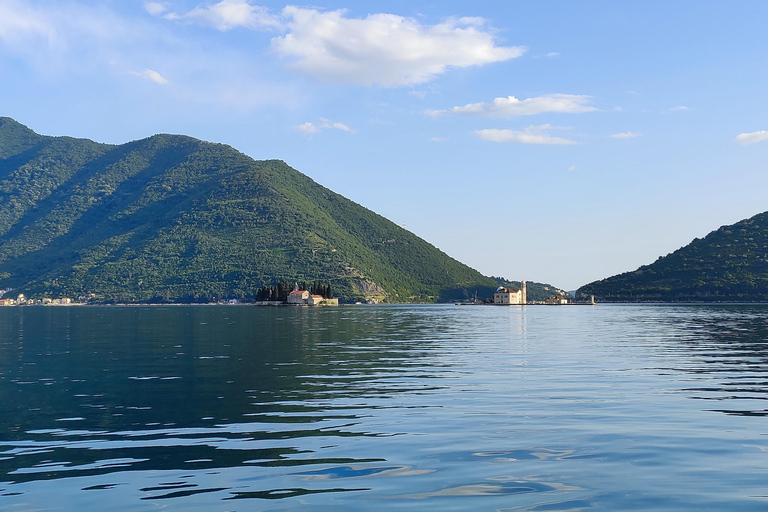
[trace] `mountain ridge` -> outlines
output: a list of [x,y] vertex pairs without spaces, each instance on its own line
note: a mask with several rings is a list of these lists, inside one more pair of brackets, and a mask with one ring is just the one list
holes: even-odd
[[341,296],[349,300],[371,298],[400,302],[463,299],[481,288],[488,295],[496,283],[390,221],[324,187],[279,160],[257,161],[226,145],[208,142],[183,135],[160,134],[119,145],[98,143],[91,140],[40,135],[9,117],[0,118],[0,288],[12,288],[28,295],[96,295],[100,301],[200,301],[226,297],[248,299],[263,285],[285,280],[328,281]]
[[713,301],[768,302],[768,212],[764,212],[730,225],[725,225],[665,256],[661,257],[652,264],[640,266],[637,270],[620,274],[582,286],[577,292],[581,295],[594,295],[600,301],[617,302],[682,301],[709,302]]

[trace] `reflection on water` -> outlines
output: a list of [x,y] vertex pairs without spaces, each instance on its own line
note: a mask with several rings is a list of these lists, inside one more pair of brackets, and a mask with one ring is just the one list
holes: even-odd
[[106,501],[126,510],[277,510],[309,507],[313,510],[363,510],[396,509],[569,511],[590,510],[764,510],[764,475],[768,465],[768,402],[768,306],[738,305],[670,306],[520,307],[390,306],[322,308],[140,307],[0,308],[0,510],[103,510]]

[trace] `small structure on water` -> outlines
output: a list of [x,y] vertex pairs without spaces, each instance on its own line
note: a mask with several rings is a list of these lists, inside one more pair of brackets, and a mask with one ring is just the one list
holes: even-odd
[[327,300],[321,295],[310,295],[308,299],[306,301],[307,304],[312,305],[317,305],[321,304],[324,300]]
[[338,305],[338,298],[325,298],[321,295],[317,294],[310,294],[310,292],[306,290],[298,290],[298,285],[296,285],[294,290],[289,293],[287,297],[286,303],[296,305],[309,305],[313,306],[320,305]]
[[295,290],[290,292],[287,298],[287,304],[307,304],[310,297],[310,293],[305,290]]
[[527,297],[526,282],[522,281],[520,289],[512,289],[505,287],[499,287],[494,294],[493,303],[497,305],[512,305],[514,304],[523,305],[527,303]]

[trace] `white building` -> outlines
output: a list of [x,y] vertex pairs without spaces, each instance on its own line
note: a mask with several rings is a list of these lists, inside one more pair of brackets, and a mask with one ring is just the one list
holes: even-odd
[[291,292],[290,292],[287,299],[287,303],[292,304],[306,304],[310,296],[309,292],[305,290],[296,290]]
[[494,294],[494,304],[500,305],[523,304],[527,304],[527,295],[526,284],[523,280],[521,284],[521,289],[517,290],[504,287],[499,287]]
[[287,300],[287,304],[306,305],[314,306],[319,305],[338,305],[338,299],[336,298],[327,299],[320,295],[312,295],[308,290],[297,290],[297,289],[289,293]]

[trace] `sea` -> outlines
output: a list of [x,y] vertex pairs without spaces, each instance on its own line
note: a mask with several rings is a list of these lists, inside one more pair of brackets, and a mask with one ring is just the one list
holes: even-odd
[[415,511],[766,511],[768,497],[768,305],[600,305],[590,306],[365,305],[330,307],[163,306],[0,307],[0,510],[5,511]]

